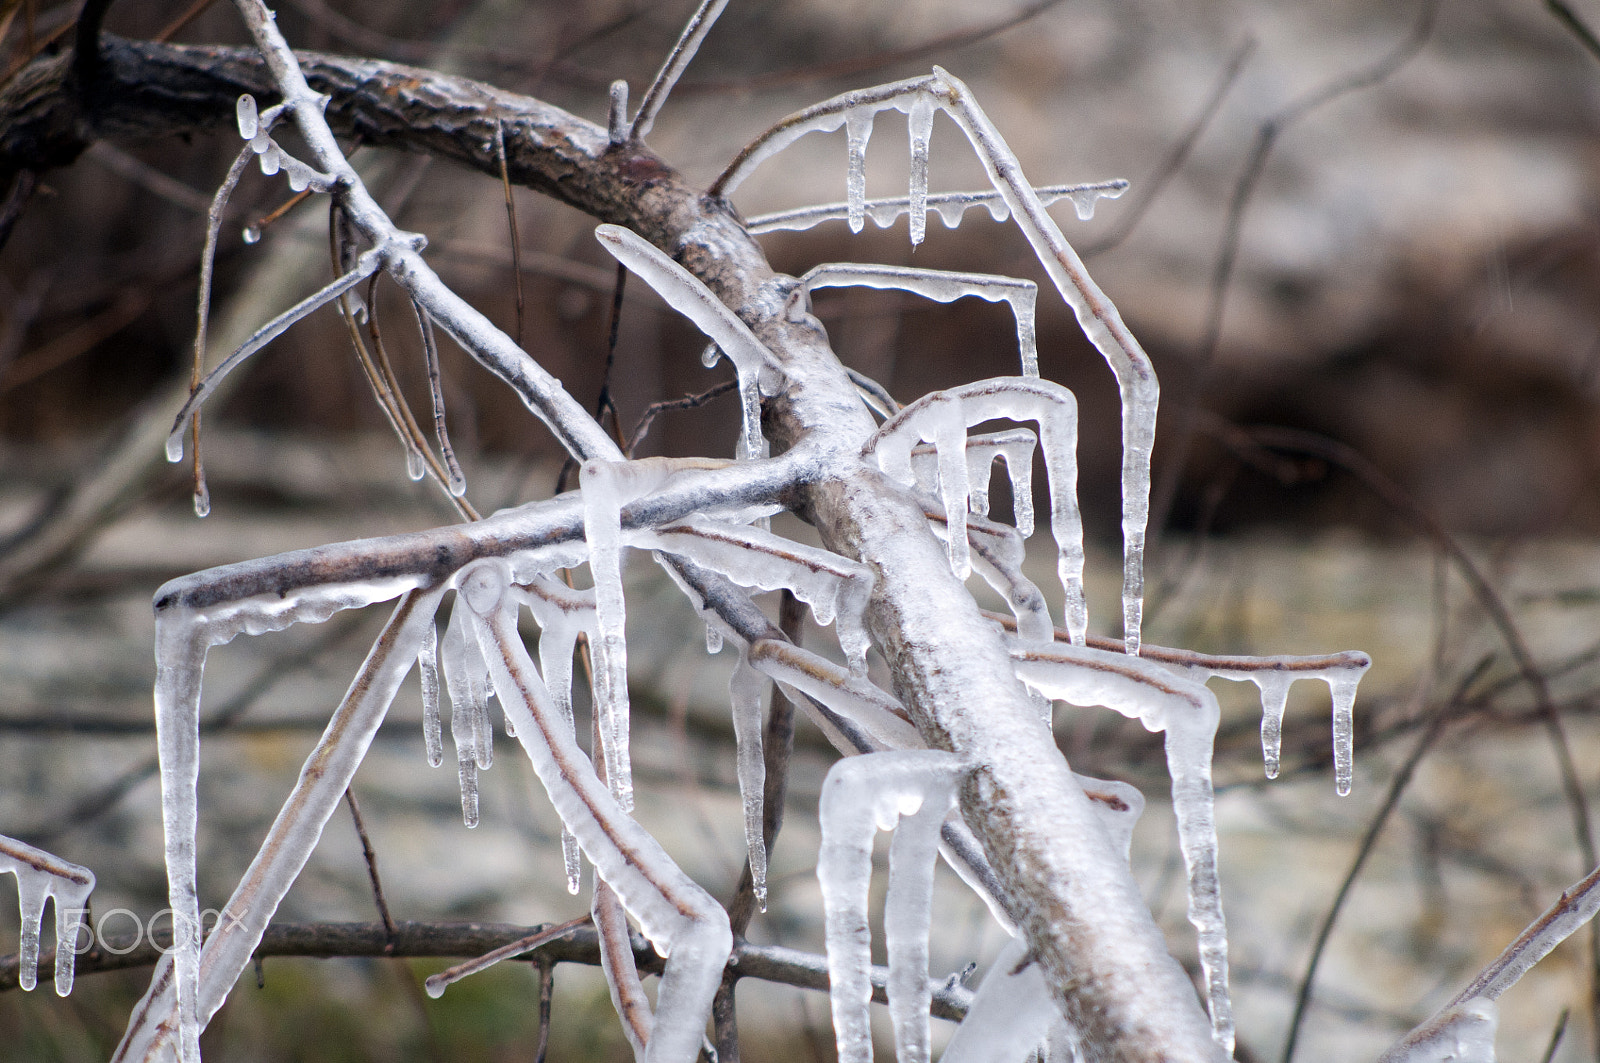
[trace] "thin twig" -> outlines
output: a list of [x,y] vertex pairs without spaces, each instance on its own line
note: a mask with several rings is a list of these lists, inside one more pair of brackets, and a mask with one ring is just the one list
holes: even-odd
[[375,902],[391,948],[397,935],[397,928],[389,909],[377,867],[377,858],[363,819],[359,804],[352,788],[346,788],[345,796],[362,848],[365,863]]
[[1546,0],[1546,6],[1552,13],[1578,40],[1583,47],[1596,59],[1600,61],[1600,40],[1590,28],[1564,0]]
[[664,412],[697,408],[735,389],[737,380],[724,382],[704,392],[674,400],[665,400],[651,404],[641,415],[624,449],[625,454],[631,459],[647,434],[656,417]]
[[524,304],[520,243],[520,234],[506,156],[504,134],[504,121],[496,117],[496,149],[500,169],[511,249],[515,299],[515,330],[513,338],[519,347],[524,345]]

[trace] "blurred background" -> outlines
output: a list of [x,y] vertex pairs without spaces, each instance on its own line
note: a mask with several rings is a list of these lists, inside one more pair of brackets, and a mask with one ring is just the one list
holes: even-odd
[[[1369,832],[1375,838],[1322,957],[1295,1058],[1369,1058],[1436,1007],[1593,863],[1570,791],[1600,786],[1600,547],[1600,153],[1600,51],[1580,27],[1600,25],[1600,3],[1466,0],[1451,3],[879,0],[734,1],[654,127],[649,144],[696,183],[709,184],[741,146],[785,114],[838,92],[944,67],[970,84],[1036,184],[1128,178],[1131,188],[1081,223],[1064,202],[1053,212],[1155,361],[1163,383],[1149,586],[1150,641],[1219,653],[1368,651],[1376,661],[1358,702],[1356,793],[1333,798],[1324,691],[1302,683],[1291,702],[1283,778],[1263,782],[1253,692],[1218,683],[1226,711],[1216,774],[1242,1059],[1281,1059],[1314,941]],[[152,725],[150,594],[163,580],[218,563],[455,520],[435,488],[413,482],[334,313],[302,322],[254,359],[204,421],[213,515],[193,516],[187,472],[162,462],[159,443],[187,387],[205,210],[237,147],[233,134],[97,144],[72,167],[47,174],[0,255],[0,829],[96,870],[96,909],[153,913],[165,905]],[[528,350],[590,408],[604,381],[615,271],[577,212],[517,189],[518,287],[501,185],[447,163],[367,149],[353,157],[399,224],[429,235],[429,260],[458,291],[513,333]],[[603,124],[611,79],[642,95],[692,4],[282,0],[278,21],[294,46],[427,65],[539,97]],[[356,783],[397,919],[568,920],[585,909],[562,889],[554,815],[510,747],[486,778],[483,824],[462,828],[452,774],[423,764],[416,688],[408,685]],[[538,1030],[535,976],[510,964],[425,1001],[414,991],[420,962],[276,960],[262,989],[243,984],[207,1036],[215,1059],[533,1059]],[[382,618],[346,617],[213,652],[202,780],[202,904],[220,904],[240,874]],[[706,658],[694,618],[659,575],[639,564],[629,605],[644,821],[715,895],[731,892],[742,850],[724,691],[729,655]],[[1039,279],[1041,369],[1080,398],[1080,483],[1091,541],[1091,629],[1115,636],[1119,440],[1115,386],[1014,231],[975,210],[953,231],[935,217],[913,252],[903,223],[853,236],[841,221],[762,238],[778,270],[849,260],[1002,273]],[[1004,305],[830,289],[814,301],[842,358],[907,402],[930,390],[1016,370],[1015,331]],[[289,196],[282,180],[249,173],[232,199],[219,243],[211,358],[329,278],[326,208],[310,202],[262,224]],[[516,398],[447,344],[444,393],[473,503],[484,512],[552,493],[562,456]],[[1135,782],[1151,800],[1135,842],[1135,870],[1181,958],[1192,956],[1159,742],[1107,713],[1058,709],[1058,740],[1076,771]],[[139,972],[85,977],[71,998],[0,992],[0,1042],[16,1059],[89,1060],[108,1055],[145,978]],[[624,297],[610,389],[624,431],[654,402],[705,391],[728,373],[701,367],[699,334],[635,282]],[[1503,1060],[1594,1057],[1589,943],[1574,940],[1504,1000]],[[751,938],[820,950],[814,799],[830,758],[816,732],[801,730],[787,825],[774,853],[773,901]],[[744,981],[738,1002],[748,1057],[832,1059],[824,996]],[[810,136],[751,178],[733,197],[744,216],[844,198],[844,137]],[[281,916],[305,920],[375,918],[358,841],[337,817]],[[559,968],[551,1058],[628,1058],[598,973]],[[992,959],[1000,933],[952,877],[941,881],[934,976]],[[732,454],[737,403],[725,398],[656,419],[639,454]],[[8,71],[75,18],[75,5],[0,4]],[[982,170],[952,124],[938,120],[931,159],[934,192],[982,188]],[[868,149],[869,195],[905,194],[904,124],[881,116]],[[389,288],[385,338],[414,409],[427,409],[422,360]],[[110,10],[108,32],[155,38],[184,17],[186,5],[127,0]],[[238,16],[219,3],[174,31],[178,43],[242,43]],[[0,887],[0,954],[15,948],[15,895]]]

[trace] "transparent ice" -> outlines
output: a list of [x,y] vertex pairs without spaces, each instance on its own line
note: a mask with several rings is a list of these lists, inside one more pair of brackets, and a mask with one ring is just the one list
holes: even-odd
[[0,835],[0,875],[11,873],[16,879],[20,917],[20,942],[17,977],[21,990],[31,991],[35,988],[44,910],[47,901],[53,901],[55,917],[55,959],[54,984],[56,993],[64,997],[70,993],[74,982],[74,964],[89,897],[95,886],[95,876],[89,869],[62,859],[26,843]]

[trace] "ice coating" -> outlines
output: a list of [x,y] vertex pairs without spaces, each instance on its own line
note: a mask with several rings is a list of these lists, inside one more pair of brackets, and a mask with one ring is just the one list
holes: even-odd
[[[1025,545],[1018,531],[1005,525],[992,523],[979,516],[968,520],[968,535],[974,570],[1005,599],[1017,622],[1017,637],[1023,641],[1048,642],[1054,637],[1054,629],[1044,595],[1022,571],[1025,555]],[[930,519],[936,535],[941,533],[941,520]],[[947,526],[941,534],[948,534]]]
[[1021,1063],[1040,1047],[1059,1015],[1041,964],[1030,960],[1027,939],[1019,934],[1001,949],[979,987],[963,1021],[947,1045],[940,1063]]
[[[996,223],[1009,220],[1009,209],[998,191],[987,190],[929,194],[926,205],[937,212],[948,229],[956,229],[968,208],[982,206]],[[754,235],[783,229],[802,231],[824,222],[849,219],[849,203],[830,203],[759,215],[748,219],[747,228]],[[1082,184],[1037,186],[1033,191],[1046,206],[1070,198],[1081,221],[1092,218],[1094,206],[1100,198],[1117,199],[1130,185],[1125,179]],[[888,227],[909,208],[909,197],[868,198],[863,205],[863,212],[880,228]]]
[[716,522],[698,516],[659,528],[630,530],[624,537],[629,545],[681,555],[724,575],[742,586],[771,590],[786,588],[810,607],[817,622],[824,627],[837,621],[840,645],[854,666],[863,667],[870,642],[862,617],[874,583],[871,571],[865,566],[825,550],[798,544],[762,529]]
[[1379,1063],[1496,1063],[1495,1043],[1498,1021],[1498,1007],[1495,1001],[1482,998],[1473,998],[1450,1006],[1379,1057]]
[[1321,680],[1327,683],[1332,701],[1333,743],[1336,790],[1341,797],[1350,793],[1353,777],[1353,706],[1360,681],[1372,663],[1369,655],[1354,651],[1317,657],[1291,655],[1214,657],[1197,655],[1187,670],[1196,674],[1254,683],[1260,689],[1262,710],[1262,744],[1267,778],[1276,778],[1280,765],[1281,729],[1290,688],[1297,680]]
[[[507,587],[508,570],[496,561],[476,564],[463,578],[477,589],[470,602],[477,617],[476,633],[498,694],[517,731],[517,737],[560,816],[596,869],[667,962],[658,994],[654,1028],[646,1050],[646,1063],[692,1063],[699,1050],[704,1026],[733,941],[726,914],[704,890],[687,878],[651,835],[635,823],[598,777],[559,716],[507,609],[501,608],[492,591]],[[484,612],[476,612],[479,604],[492,603]]]
[[748,661],[755,668],[783,684],[819,702],[864,730],[886,749],[920,748],[924,743],[905,716],[905,711],[898,701],[862,676],[853,674],[825,659],[790,643],[773,640],[758,640],[747,648]]
[[1188,873],[1188,917],[1196,932],[1215,1041],[1231,1054],[1235,1036],[1229,995],[1226,927],[1221,905],[1211,768],[1213,744],[1221,714],[1215,697],[1203,684],[1181,677],[1161,665],[1118,653],[1081,646],[1016,644],[1012,650],[1013,665],[1021,681],[1051,698],[1082,706],[1102,705],[1141,722],[1149,732],[1163,732],[1179,840]]
[[746,845],[755,898],[761,911],[766,911],[767,889],[767,856],[764,837],[763,808],[763,792],[764,780],[762,699],[769,684],[768,678],[749,664],[746,647],[741,647],[741,653],[729,681],[729,691],[736,745],[736,771],[743,810]]
[[745,411],[740,455],[748,459],[766,455],[766,441],[760,436],[759,383],[763,370],[778,363],[775,358],[740,319],[699,280],[637,234],[617,225],[603,224],[596,228],[596,236],[604,248],[644,281],[673,308],[693,322],[735,364]]
[[[1087,628],[1087,610],[1083,587],[1084,557],[1081,520],[1076,497],[1077,406],[1071,391],[1050,381],[1025,377],[1000,377],[931,394],[910,404],[881,426],[863,447],[863,456],[875,456],[884,472],[908,484],[915,482],[910,456],[917,442],[928,439],[940,451],[941,493],[946,497],[947,541],[953,569],[964,575],[956,563],[967,555],[967,484],[964,430],[958,439],[951,427],[959,422],[963,427],[989,420],[1037,421],[1051,499],[1052,531],[1058,550],[1057,572],[1063,588],[1065,624],[1075,645],[1085,643]],[[949,466],[964,492],[956,505],[946,476],[945,448],[951,448]]]
[[840,760],[828,771],[818,804],[822,836],[817,868],[824,904],[831,1005],[840,1063],[868,1063],[872,1057],[869,1023],[871,940],[867,917],[873,835],[879,829],[895,831],[890,850],[890,878],[885,907],[885,936],[889,962],[888,997],[900,1063],[926,1063],[929,1053],[927,956],[933,867],[937,857],[940,826],[955,801],[955,787],[966,770],[958,756],[941,751],[911,750],[869,754]]
[[44,910],[47,900],[54,900],[56,955],[53,985],[58,996],[67,996],[72,990],[79,932],[82,927],[89,897],[95,886],[95,876],[89,869],[62,859],[26,843],[0,835],[0,874],[11,873],[16,877],[20,915],[20,943],[17,974],[19,988],[29,992],[35,988]]
[[430,766],[437,767],[442,764],[442,738],[440,716],[440,687],[437,658],[437,629],[430,626],[424,634],[423,644],[418,656],[418,667],[424,715],[424,737],[426,757]]
[[[341,805],[345,791],[421,647],[424,625],[431,625],[441,594],[440,590],[405,594],[307,761],[292,792],[274,823],[207,940],[200,962],[197,1009],[201,1024],[216,1012],[248,963],[271,917],[317,843],[326,822]],[[176,948],[161,958],[148,990],[113,1057],[115,1063],[147,1059],[159,1041],[178,1054],[189,1035],[183,1028],[178,978],[183,951]],[[163,618],[184,615],[172,600],[182,598],[187,579],[170,583],[157,598],[157,638],[161,646]],[[199,663],[191,659],[193,683],[168,680],[169,694],[158,694],[157,705],[171,695],[187,696],[189,684],[198,699]],[[218,608],[217,641],[224,641],[238,633],[241,625]],[[186,882],[193,893],[193,871],[168,864],[169,883]],[[163,818],[172,825],[183,817],[168,814],[167,775],[171,761],[163,760]],[[281,603],[275,594],[260,606],[264,612]],[[305,619],[325,619],[330,611],[306,613]],[[162,683],[163,661],[158,664],[158,688]],[[202,663],[205,639],[199,640]]]
[[946,271],[897,266],[848,263],[828,263],[812,268],[800,279],[806,288],[859,286],[885,290],[899,290],[944,303],[971,296],[994,302],[1004,301],[1012,308],[1016,322],[1023,376],[1039,376],[1035,322],[1037,286],[1033,281],[1000,275]]
[[[702,0],[646,93],[629,131],[629,139],[639,140],[648,134],[658,113],[705,38],[725,7],[727,0]],[[625,88],[621,106],[626,107]]]
[[[522,584],[512,586],[509,592],[528,607],[540,629],[539,656],[540,671],[558,715],[570,735],[576,735],[571,693],[573,655],[579,633],[587,634],[592,641],[596,637],[597,625],[594,591],[575,590],[547,577],[534,576]],[[566,884],[569,894],[577,895],[581,886],[581,853],[574,837],[563,825],[561,837]],[[515,737],[514,723],[507,716],[507,735]]]
[[1151,467],[1159,389],[1152,362],[1123,323],[1112,301],[1100,290],[1022,173],[1020,163],[962,82],[935,65],[931,88],[943,102],[944,108],[971,141],[992,182],[1088,338],[1107,361],[1117,379],[1122,410],[1123,459],[1122,474],[1124,561],[1123,611],[1125,652],[1137,656],[1141,642],[1144,546],[1149,507]]
[[240,633],[253,635],[282,629],[296,623],[320,623],[339,610],[365,606],[401,595],[417,586],[421,577],[403,576],[370,581],[306,587],[292,593],[256,595],[203,607],[184,607],[185,596],[195,588],[196,576],[170,581],[155,592],[157,676],[154,695],[170,907],[173,913],[174,971],[179,1031],[177,1051],[181,1063],[197,1063],[199,1026],[196,989],[199,966],[200,928],[196,880],[197,785],[199,746],[199,710],[204,663],[209,647],[225,644]]
[[1130,857],[1133,832],[1144,809],[1144,796],[1135,786],[1116,780],[1102,780],[1075,773],[1074,777],[1090,799],[1094,811],[1112,839],[1114,848],[1127,861]]

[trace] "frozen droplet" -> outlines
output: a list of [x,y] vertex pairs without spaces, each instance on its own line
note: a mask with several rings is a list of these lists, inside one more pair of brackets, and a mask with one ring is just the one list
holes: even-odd
[[236,114],[238,129],[243,140],[250,141],[259,133],[259,118],[256,101],[252,95],[246,93],[239,96],[236,105]]
[[260,129],[255,136],[250,139],[250,148],[255,154],[259,155],[267,151],[272,146],[273,142],[271,137],[265,129]]
[[288,184],[291,190],[297,193],[304,191],[310,184],[310,172],[308,168],[296,166],[291,168],[288,173]]
[[899,215],[902,206],[894,200],[882,200],[874,202],[867,210],[867,214],[878,228],[887,228],[893,224]]
[[423,479],[426,470],[424,460],[420,452],[414,449],[408,449],[406,456],[407,474],[410,480],[419,481]]
[[707,653],[713,655],[719,653],[723,645],[723,636],[721,630],[714,624],[707,622],[705,632],[705,641]]
[[943,199],[936,202],[934,206],[946,228],[952,230],[958,228],[966,208],[967,204],[957,199]]
[[258,243],[261,238],[261,231],[256,225],[248,225],[242,231],[241,235],[244,243],[251,245]]
[[714,368],[722,355],[720,348],[714,343],[709,345],[702,351],[701,358],[702,365],[707,368]]
[[258,156],[259,167],[263,175],[272,176],[279,172],[282,164],[282,154],[275,144],[269,144],[267,149]]
[[211,510],[211,501],[208,488],[203,478],[197,486],[193,494],[193,505],[195,514],[199,518],[204,518],[208,516]]
[[177,463],[182,461],[184,453],[184,436],[187,426],[187,422],[178,426],[169,436],[166,441],[165,448],[166,459],[170,463]]

